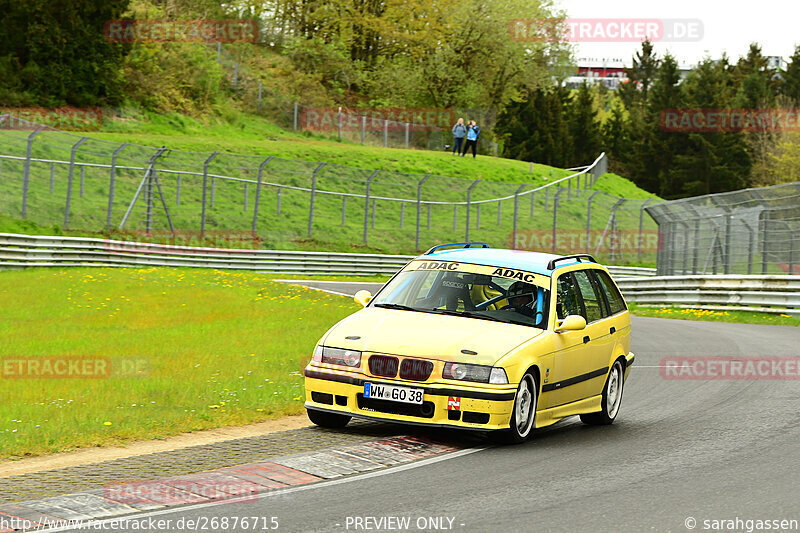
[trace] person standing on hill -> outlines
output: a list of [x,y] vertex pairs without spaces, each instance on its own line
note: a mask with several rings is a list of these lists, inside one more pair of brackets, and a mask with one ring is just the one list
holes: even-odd
[[456,123],[452,129],[452,132],[454,136],[454,141],[453,154],[460,154],[462,146],[464,139],[467,134],[467,128],[464,124],[463,118],[459,118]]
[[473,119],[469,124],[469,126],[467,129],[466,139],[467,139],[464,149],[461,155],[463,158],[467,151],[471,146],[474,159],[476,156],[476,151],[477,141],[479,137],[480,133],[480,128]]

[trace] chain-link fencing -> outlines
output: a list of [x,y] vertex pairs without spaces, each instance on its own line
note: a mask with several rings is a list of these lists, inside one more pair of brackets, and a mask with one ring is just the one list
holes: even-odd
[[550,180],[546,185],[500,182],[349,167],[330,163],[292,160],[276,157],[190,152],[100,140],[42,126],[8,115],[0,115],[0,214],[58,228],[104,233],[171,243],[178,238],[211,239],[211,244],[220,247],[241,247],[239,240],[256,240],[262,248],[324,247],[333,250],[371,249],[396,253],[412,253],[438,243],[480,240],[495,246],[563,253],[588,252],[618,264],[654,263],[656,249],[655,224],[643,213],[650,200],[623,199],[592,189],[608,166],[603,154],[590,165],[549,176],[531,176]]
[[699,274],[800,274],[800,182],[715,194],[665,202],[645,208],[658,224],[661,238],[657,261],[658,275]]

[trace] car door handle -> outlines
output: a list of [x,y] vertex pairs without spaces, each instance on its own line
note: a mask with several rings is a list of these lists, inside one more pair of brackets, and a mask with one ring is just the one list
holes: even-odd
[[610,326],[610,334],[614,334],[616,332],[616,328],[612,326],[611,328]]
[[590,337],[588,335],[583,337],[583,343],[586,343],[590,342]]

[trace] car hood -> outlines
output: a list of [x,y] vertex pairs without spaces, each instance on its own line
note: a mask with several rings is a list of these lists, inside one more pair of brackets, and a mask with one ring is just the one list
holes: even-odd
[[[436,360],[469,362],[476,364],[491,365],[514,348],[540,334],[542,330],[532,327],[470,318],[419,312],[373,308],[365,308],[340,322],[330,330],[323,340],[324,345],[370,352],[423,357]],[[476,351],[477,355],[463,354],[462,350]],[[360,337],[355,339],[346,337]]]

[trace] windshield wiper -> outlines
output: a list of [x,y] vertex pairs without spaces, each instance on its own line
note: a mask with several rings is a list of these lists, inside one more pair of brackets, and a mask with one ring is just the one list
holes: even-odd
[[504,323],[508,323],[527,326],[534,326],[532,324],[525,322],[508,319],[502,319],[498,317],[491,316],[465,311],[461,312],[448,310],[440,310],[432,310],[432,312],[455,316],[462,316],[470,318],[475,318]]
[[421,311],[421,310],[408,306],[400,304],[392,303],[379,303],[372,306],[375,307],[391,309],[399,310],[416,311]]

